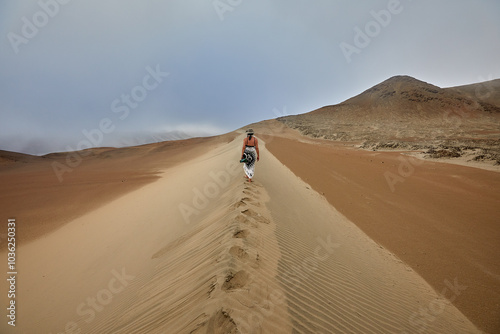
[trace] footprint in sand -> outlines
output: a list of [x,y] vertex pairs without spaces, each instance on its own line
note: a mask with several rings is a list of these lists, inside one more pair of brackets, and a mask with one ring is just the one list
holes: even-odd
[[244,194],[251,197],[255,198],[259,197],[257,196],[259,195],[251,191],[247,190],[243,190],[243,194]]
[[270,223],[269,220],[258,213],[251,209],[246,209],[242,211],[241,212],[241,213],[250,218],[260,223],[268,224]]
[[227,275],[225,281],[222,286],[222,290],[227,292],[232,290],[239,289],[243,287],[247,284],[249,279],[249,275],[246,271],[242,270],[240,270],[234,274],[231,272]]
[[233,208],[239,208],[243,206],[246,206],[246,203],[243,199],[239,201],[232,205]]
[[257,201],[248,197],[245,197],[241,200],[243,201],[251,204],[252,205],[259,207],[260,207],[260,203]]
[[245,262],[249,259],[249,254],[244,249],[239,246],[234,246],[230,248],[229,253],[236,258],[237,258]]
[[250,232],[247,230],[238,230],[233,234],[233,238],[246,238],[249,234]]
[[238,333],[240,332],[235,322],[231,317],[229,312],[223,309],[220,309],[207,320],[206,317],[208,316],[204,313],[198,317],[200,319],[196,319],[200,322],[194,329],[189,332],[192,333]]
[[245,215],[241,214],[239,214],[235,219],[236,222],[251,226],[252,227],[258,227],[258,223],[255,222],[248,219]]
[[245,186],[243,192],[247,192],[250,193],[255,196],[258,195],[260,195],[260,193],[255,187],[251,186]]
[[241,199],[241,200],[234,204],[233,205],[234,208],[239,208],[243,206],[245,206],[249,204],[258,207],[260,207],[260,204],[254,200],[248,197],[245,197]]

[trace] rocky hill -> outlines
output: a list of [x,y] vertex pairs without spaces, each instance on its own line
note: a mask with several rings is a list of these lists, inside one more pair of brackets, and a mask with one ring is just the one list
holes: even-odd
[[500,152],[500,79],[471,85],[449,88],[441,88],[408,76],[395,76],[339,104],[328,106],[304,114],[277,118],[288,126],[299,130],[306,135],[319,138],[363,143],[364,147],[381,148],[394,148],[427,149],[447,146],[481,148]]

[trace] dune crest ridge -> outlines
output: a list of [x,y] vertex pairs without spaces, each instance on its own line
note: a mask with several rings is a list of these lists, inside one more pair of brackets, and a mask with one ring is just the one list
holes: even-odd
[[[226,198],[211,209],[212,213],[202,220],[193,230],[164,246],[151,256],[156,264],[151,275],[141,288],[138,300],[132,305],[128,305],[114,320],[94,329],[103,332],[109,332],[124,323],[129,323],[122,329],[128,333],[134,333],[143,330],[147,332],[196,333],[250,333],[259,332],[266,333],[291,332],[291,326],[286,308],[284,293],[275,277],[277,273],[277,264],[280,254],[274,232],[275,228],[263,203],[268,198],[265,190],[260,183],[245,183],[241,180],[232,184],[221,196]],[[226,202],[233,202],[230,206],[220,205]]]
[[[238,160],[243,136],[241,132],[234,140],[220,144],[193,159],[164,170],[159,179],[78,218],[49,234],[19,248],[19,270],[23,279],[18,291],[23,313],[18,321],[20,332],[64,332],[66,328],[79,328],[84,333],[389,333],[412,333],[418,331],[433,333],[479,333],[476,327],[454,306],[441,297],[417,274],[391,253],[377,244],[327,202],[324,197],[295,175],[267,150],[265,139],[261,140],[261,160],[257,164],[254,184],[246,182]],[[183,205],[197,208],[188,221],[179,209]],[[434,312],[431,317],[421,318],[421,308]],[[204,193],[204,205],[195,203]],[[225,176],[216,182],[213,175]],[[120,288],[116,279],[124,284]]]

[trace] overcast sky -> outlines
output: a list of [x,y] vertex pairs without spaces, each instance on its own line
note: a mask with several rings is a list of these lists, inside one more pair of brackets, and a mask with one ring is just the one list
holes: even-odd
[[[276,117],[283,113],[291,114],[304,113],[323,106],[341,102],[392,76],[403,74],[443,87],[467,84],[500,77],[500,0],[384,0],[380,1],[288,0],[72,0],[6,1],[0,0],[0,149],[38,154],[74,148],[86,138],[84,132],[95,134],[94,141],[102,146],[116,144],[124,137],[179,130],[193,135],[225,133],[253,122]],[[101,139],[94,130],[103,134]]]

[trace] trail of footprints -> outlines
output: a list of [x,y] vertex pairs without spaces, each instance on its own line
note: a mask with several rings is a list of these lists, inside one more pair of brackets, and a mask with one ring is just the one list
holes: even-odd
[[[230,257],[231,255],[230,265],[235,264],[236,269],[238,264],[231,260],[236,259],[240,261],[247,262],[250,258],[249,252],[255,254],[254,265],[258,266],[260,260],[256,242],[248,242],[249,236],[259,228],[259,224],[269,224],[269,219],[263,216],[252,209],[252,206],[256,207],[260,207],[259,198],[260,192],[256,189],[255,183],[245,185],[243,192],[244,197],[232,206],[241,210],[231,225],[234,231],[232,237],[236,239],[242,239],[244,247],[238,244],[236,244],[229,249]],[[222,286],[222,290],[227,291],[242,288],[246,285],[249,277],[248,273],[244,270],[240,270],[235,273],[231,271],[226,275],[224,284]]]
[[[225,271],[221,273],[219,277],[215,277],[209,289],[208,299],[224,299],[223,307],[218,309],[211,317],[204,319],[192,333],[238,333],[253,332],[253,326],[262,325],[248,322],[253,318],[248,314],[263,306],[261,291],[267,289],[267,277],[259,270],[264,260],[259,253],[259,249],[263,242],[262,231],[262,225],[269,225],[270,221],[266,214],[262,214],[258,212],[262,205],[261,201],[263,196],[260,190],[262,186],[255,183],[245,183],[239,199],[231,206],[229,210],[238,212],[225,231],[230,234],[229,248],[215,260],[219,262],[224,261],[227,266]],[[235,311],[235,305],[240,309]],[[248,317],[241,317],[246,313]],[[255,291],[250,294],[250,290]]]
[[121,328],[122,332],[133,333],[147,331],[153,333],[194,333],[198,334],[257,333],[291,332],[291,325],[284,325],[289,317],[283,291],[276,277],[278,272],[278,264],[281,254],[276,236],[276,226],[265,204],[269,197],[264,187],[259,183],[245,183],[234,184],[226,190],[224,196],[230,200],[222,207],[215,207],[212,212],[207,212],[204,218],[192,230],[167,244],[150,257],[156,263],[153,271],[145,277],[134,297],[134,303],[123,303],[123,309],[110,321],[100,324],[96,323],[92,331],[98,333],[111,333],[113,328]]

